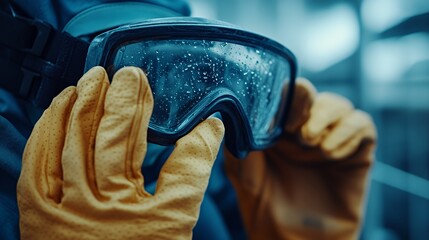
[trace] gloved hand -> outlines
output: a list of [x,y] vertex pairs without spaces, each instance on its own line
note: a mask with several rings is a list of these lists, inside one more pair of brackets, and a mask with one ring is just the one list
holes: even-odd
[[354,109],[351,103],[342,97],[327,92],[316,95],[316,91],[308,80],[298,79],[289,120],[285,128],[285,133],[276,145],[266,151],[252,152],[245,159],[239,160],[226,151],[226,171],[236,191],[243,220],[250,239],[353,239],[357,238],[362,216],[367,176],[373,157],[376,134],[372,119],[365,113]]
[[56,97],[36,125],[27,143],[23,157],[23,166],[18,185],[18,199],[20,214],[21,239],[190,239],[198,216],[201,202],[208,183],[209,176],[223,136],[224,128],[220,119],[211,118],[201,123],[186,136],[177,141],[175,149],[161,170],[155,194],[152,195],[144,190],[141,166],[146,153],[148,123],[153,109],[153,97],[146,77],[140,69],[131,67],[124,68],[116,73],[110,87],[106,73],[103,68],[97,66],[84,75],[76,87],[69,87]]

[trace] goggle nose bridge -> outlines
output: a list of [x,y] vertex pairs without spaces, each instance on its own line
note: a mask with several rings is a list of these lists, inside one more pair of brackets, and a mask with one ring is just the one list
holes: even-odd
[[253,138],[249,123],[245,117],[245,113],[238,98],[235,97],[233,93],[228,93],[228,90],[218,91],[206,97],[209,102],[202,101],[199,103],[205,105],[199,113],[194,113],[197,117],[193,117],[185,126],[181,127],[179,131],[175,133],[173,139],[171,134],[160,133],[160,132],[153,129],[149,126],[148,133],[148,141],[163,145],[172,145],[180,138],[188,133],[203,119],[205,119],[216,113],[220,113],[223,122],[225,126],[225,141],[230,151],[239,158],[245,156],[250,149],[248,146],[250,146]]
[[213,102],[213,104],[208,112],[211,112],[210,116],[214,113],[219,112],[222,118],[225,128],[225,142],[227,147],[229,151],[239,158],[245,157],[250,150],[251,143],[253,139],[253,136],[251,131],[250,124],[247,120],[247,118],[243,117],[245,113],[239,100],[235,96],[228,94],[221,96]]

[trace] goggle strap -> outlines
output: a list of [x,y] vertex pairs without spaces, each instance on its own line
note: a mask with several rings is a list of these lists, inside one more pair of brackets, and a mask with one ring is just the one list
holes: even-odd
[[83,71],[89,43],[74,37],[65,32],[61,32],[54,29],[48,24],[39,20],[30,19],[16,16],[12,16],[0,10],[0,88],[3,88],[23,99],[31,101],[35,105],[43,108],[47,107],[55,96],[66,87],[71,85],[75,85],[83,73]]

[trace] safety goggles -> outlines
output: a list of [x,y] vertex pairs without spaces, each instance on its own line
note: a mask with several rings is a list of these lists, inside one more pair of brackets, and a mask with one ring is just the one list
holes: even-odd
[[228,148],[236,157],[244,157],[249,151],[267,148],[281,135],[287,116],[293,92],[296,73],[296,63],[294,55],[286,48],[277,42],[226,23],[198,18],[182,17],[149,20],[138,24],[124,26],[102,33],[91,42],[87,56],[85,71],[95,66],[105,66],[110,77],[123,66],[136,66],[142,68],[147,75],[154,98],[154,110],[149,124],[148,141],[163,145],[172,144],[193,129],[200,121],[219,112],[226,128],[225,139]]

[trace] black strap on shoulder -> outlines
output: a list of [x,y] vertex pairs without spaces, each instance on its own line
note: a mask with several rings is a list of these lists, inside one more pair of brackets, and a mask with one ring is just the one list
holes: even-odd
[[71,85],[75,85],[83,73],[88,48],[89,44],[64,32],[57,31],[48,24],[36,19],[31,19],[20,17],[10,15],[4,12],[0,11],[0,88],[4,88],[20,97],[30,101],[37,106],[45,108],[48,107],[53,98],[65,88]]

